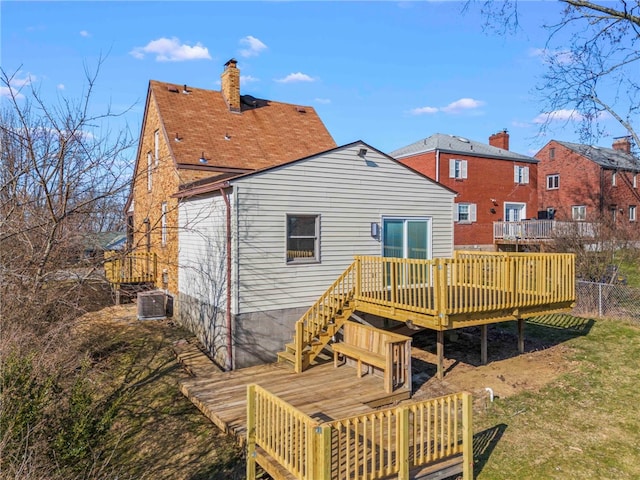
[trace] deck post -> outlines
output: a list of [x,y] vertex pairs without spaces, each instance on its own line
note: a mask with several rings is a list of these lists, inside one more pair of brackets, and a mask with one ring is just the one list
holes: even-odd
[[311,478],[321,480],[331,480],[332,449],[331,445],[332,437],[332,428],[328,425],[323,425],[315,428],[315,448],[313,449],[314,459],[313,474]]
[[488,325],[484,323],[481,327],[481,364],[485,366],[488,362],[487,344],[488,336]]
[[397,430],[399,438],[398,445],[398,454],[397,458],[398,466],[398,480],[409,480],[409,412],[408,408],[399,407],[396,411],[396,416],[398,423]]
[[525,320],[522,318],[518,318],[518,350],[520,354],[524,353],[525,349],[524,344],[524,332]]
[[294,369],[295,373],[301,373],[303,370],[303,364],[302,353],[304,346],[303,344],[304,340],[304,333],[303,324],[299,320],[295,325],[295,343],[296,347],[295,356],[295,362]]
[[438,330],[437,333],[437,378],[441,380],[444,374],[443,362],[444,354],[444,330]]
[[247,451],[246,456],[246,476],[247,480],[256,480],[256,414],[255,407],[256,397],[255,388],[255,384],[251,384],[247,386],[247,425],[246,430],[247,440],[246,447]]
[[462,392],[462,399],[463,430],[462,434],[463,438],[463,480],[473,480],[473,465],[474,461],[473,456],[473,437],[472,414],[472,399],[471,394],[467,392]]

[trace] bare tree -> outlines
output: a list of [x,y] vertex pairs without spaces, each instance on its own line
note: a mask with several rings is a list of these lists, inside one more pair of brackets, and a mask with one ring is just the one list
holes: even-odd
[[[622,0],[598,3],[584,0],[558,0],[564,6],[560,18],[553,24],[544,26],[550,31],[544,54],[547,68],[537,88],[541,102],[541,112],[547,120],[540,125],[543,133],[553,121],[564,117],[576,122],[576,131],[583,143],[595,143],[605,132],[602,121],[605,117],[615,119],[633,141],[636,147],[640,146],[640,133],[637,126],[640,104],[640,0]],[[501,34],[507,34],[519,28],[519,9],[517,0],[470,0],[464,4],[467,10],[475,3],[480,3],[487,27]]]
[[[86,86],[78,99],[62,98],[56,104],[48,103],[35,85],[26,82],[21,88],[17,86],[16,73],[10,74],[0,69],[0,86],[5,94],[0,112],[0,478],[66,478],[61,459],[69,452],[77,452],[77,446],[60,441],[58,448],[49,440],[67,428],[76,428],[72,410],[78,406],[78,398],[88,398],[79,371],[79,360],[68,344],[70,323],[83,312],[104,306],[109,290],[89,281],[89,272],[74,268],[83,253],[84,241],[88,234],[118,227],[130,177],[130,149],[134,143],[126,129],[111,133],[108,123],[118,115],[109,109],[99,114],[93,114],[91,101],[102,59],[93,73],[85,68]],[[76,398],[68,397],[63,386],[74,384]],[[75,453],[68,457],[70,462],[80,462]]]

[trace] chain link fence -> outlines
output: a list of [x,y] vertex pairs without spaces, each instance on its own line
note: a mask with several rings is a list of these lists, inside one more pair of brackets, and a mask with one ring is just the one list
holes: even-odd
[[611,284],[581,281],[576,281],[576,304],[572,313],[579,315],[585,315],[597,317],[620,318],[630,319],[640,323],[640,288],[617,284]]

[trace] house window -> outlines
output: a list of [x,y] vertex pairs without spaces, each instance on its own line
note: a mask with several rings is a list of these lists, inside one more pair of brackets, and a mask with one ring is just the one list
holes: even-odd
[[614,170],[614,172],[612,172],[611,182],[612,186],[617,186],[617,174]]
[[159,130],[154,131],[154,153],[155,165],[156,167],[159,163]]
[[552,160],[555,158],[555,147],[551,147],[549,150],[549,159]]
[[514,165],[514,182],[518,184],[529,184],[529,166],[522,166]]
[[319,237],[320,215],[286,215],[287,230],[286,247],[286,263],[308,263],[319,262]]
[[629,221],[631,222],[635,222],[637,218],[636,216],[637,214],[636,205],[630,205],[629,208]]
[[547,178],[547,189],[558,189],[559,187],[559,174],[555,174],[553,175],[548,175]]
[[476,221],[476,204],[468,203],[457,203],[456,206],[456,216],[455,221],[462,223],[471,223]]
[[167,213],[167,204],[168,203],[164,202],[161,205],[161,244],[163,247],[167,245],[167,217],[166,219]]
[[147,157],[147,181],[148,191],[150,192],[152,189],[152,159],[151,152],[148,152]]
[[586,220],[586,208],[583,204],[579,206],[572,206],[572,219],[575,221],[582,221]]
[[467,161],[465,160],[454,159],[450,159],[449,164],[449,178],[462,179],[467,179]]
[[637,174],[634,174],[633,177],[633,188],[636,189],[637,189]]

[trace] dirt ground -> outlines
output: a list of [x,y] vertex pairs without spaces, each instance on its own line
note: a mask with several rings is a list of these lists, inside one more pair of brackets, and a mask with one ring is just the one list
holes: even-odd
[[488,330],[488,364],[480,365],[480,328],[462,329],[445,335],[444,366],[445,371],[443,380],[436,379],[436,336],[434,332],[424,331],[413,336],[412,349],[412,368],[414,392],[413,399],[430,398],[460,391],[471,392],[476,402],[488,402],[492,393],[494,398],[504,398],[523,391],[537,391],[571,367],[568,358],[569,347],[565,343],[550,344],[525,336],[525,352],[521,355],[517,349],[517,334],[492,324]]
[[[471,328],[448,332],[445,336],[444,378],[440,381],[436,376],[436,333],[426,330],[413,334],[412,349],[413,400],[435,397],[461,391],[471,392],[476,402],[488,402],[492,393],[494,398],[504,398],[523,391],[537,391],[571,367],[568,358],[569,348],[565,343],[546,343],[525,334],[525,352],[521,355],[517,349],[517,336],[514,330],[490,324],[488,331],[488,364],[480,365],[480,328]],[[106,323],[119,326],[123,329],[137,329],[136,308],[134,304],[108,308],[87,315],[84,320],[90,323]],[[192,337],[189,342],[197,342]]]

